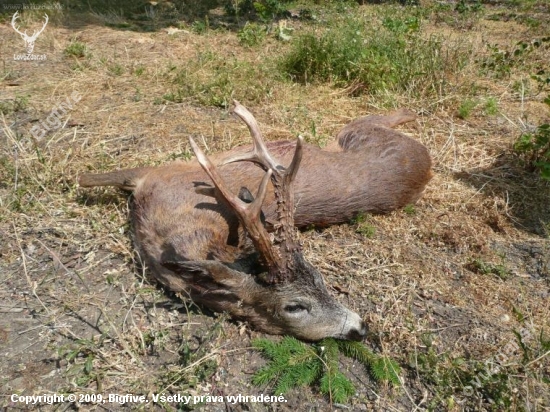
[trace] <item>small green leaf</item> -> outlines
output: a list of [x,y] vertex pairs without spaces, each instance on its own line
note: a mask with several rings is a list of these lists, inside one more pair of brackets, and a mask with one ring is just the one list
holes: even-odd
[[84,370],[86,374],[90,374],[93,368],[93,355],[89,355],[86,360],[84,367]]

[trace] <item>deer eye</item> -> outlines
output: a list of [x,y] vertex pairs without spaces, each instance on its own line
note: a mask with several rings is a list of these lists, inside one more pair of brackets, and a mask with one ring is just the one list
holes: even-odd
[[297,303],[293,303],[295,304],[290,304],[285,306],[284,309],[285,312],[294,314],[303,311],[308,311],[309,309],[305,305]]

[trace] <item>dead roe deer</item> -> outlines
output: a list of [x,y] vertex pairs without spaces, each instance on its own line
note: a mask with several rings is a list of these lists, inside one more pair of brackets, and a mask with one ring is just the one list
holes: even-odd
[[[79,177],[80,187],[113,186],[132,191],[134,198],[132,212],[135,243],[144,262],[158,281],[171,290],[188,294],[193,300],[217,311],[228,311],[233,317],[246,320],[260,330],[274,334],[287,334],[309,340],[331,337],[359,340],[366,335],[366,327],[360,316],[341,305],[328,292],[320,273],[303,258],[295,227],[324,226],[348,221],[360,212],[387,212],[414,202],[420,197],[431,176],[431,159],[425,146],[391,128],[415,118],[412,112],[402,110],[388,116],[369,116],[352,121],[338,134],[336,143],[328,150],[305,144],[300,137],[297,142],[278,141],[264,144],[256,119],[245,107],[235,101],[234,113],[247,124],[253,139],[253,147],[242,147],[208,158],[191,138],[190,142],[198,161],[177,162],[158,167],[145,167],[100,174],[84,174]],[[249,190],[258,190],[254,197]]]

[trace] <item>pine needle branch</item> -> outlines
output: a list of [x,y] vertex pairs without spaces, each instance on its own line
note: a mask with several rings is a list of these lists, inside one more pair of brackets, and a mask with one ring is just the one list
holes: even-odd
[[275,342],[268,339],[258,339],[253,342],[253,347],[261,352],[270,361],[255,373],[252,379],[253,384],[260,386],[265,385],[272,386],[276,394],[284,394],[294,387],[317,385],[321,393],[327,396],[331,402],[340,403],[346,403],[350,397],[355,394],[355,388],[352,383],[339,369],[340,353],[364,364],[375,382],[388,381],[395,385],[400,385],[399,374],[401,369],[395,361],[385,356],[376,355],[361,343],[327,338],[316,344],[307,344],[291,337],[285,337],[279,342]]

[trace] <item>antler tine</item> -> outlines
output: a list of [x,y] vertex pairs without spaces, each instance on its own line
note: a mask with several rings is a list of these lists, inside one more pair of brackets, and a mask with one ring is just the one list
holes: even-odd
[[11,24],[14,30],[19,34],[23,36],[24,35],[26,35],[26,30],[23,34],[21,31],[19,31],[18,27],[15,26],[16,22],[17,19],[19,18],[18,11],[16,11],[13,16],[12,19]]
[[304,140],[302,136],[298,136],[295,150],[292,161],[286,171],[286,177],[288,180],[288,182],[293,182],[300,166],[301,161],[303,153],[303,144]]
[[262,166],[265,170],[269,169],[276,170],[282,167],[269,153],[263,139],[258,123],[252,114],[245,106],[241,105],[238,101],[234,100],[233,102],[235,106],[233,110],[232,110],[248,127],[253,140],[253,152],[249,154],[239,154],[225,160],[222,164],[226,164],[241,161],[251,161]]
[[[213,164],[210,160],[199,147],[191,136],[189,141],[199,163],[203,169],[208,175],[227,203],[232,207],[234,211],[251,238],[255,247],[260,253],[264,262],[269,268],[270,273],[276,273],[282,264],[280,257],[272,244],[268,233],[261,221],[261,208],[267,193],[267,185],[272,175],[272,170],[268,170],[265,174],[260,184],[254,201],[250,203],[245,203],[229,190]],[[270,276],[266,279],[271,283],[277,282],[276,276]]]
[[37,32],[35,31],[33,35],[34,36],[38,37],[38,35],[39,35],[43,32],[46,27],[48,23],[49,19],[48,15],[45,12],[44,18],[45,16],[45,21],[41,29]]

